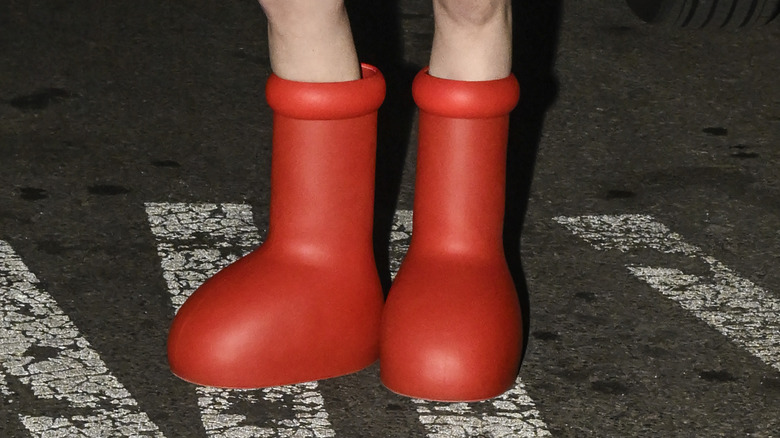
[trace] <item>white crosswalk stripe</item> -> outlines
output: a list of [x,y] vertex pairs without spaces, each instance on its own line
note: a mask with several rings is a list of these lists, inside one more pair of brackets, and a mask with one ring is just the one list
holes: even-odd
[[634,265],[626,266],[631,273],[681,306],[775,369],[780,370],[780,301],[761,287],[738,275],[722,263],[695,246],[684,242],[679,234],[674,233],[649,215],[602,215],[598,216],[556,217],[556,221],[600,250],[618,250],[624,252],[640,249],[653,249],[662,253],[677,254],[701,260],[709,269],[709,275],[692,275],[675,268]]
[[0,393],[11,397],[7,376],[11,376],[29,388],[38,400],[65,401],[72,413],[59,413],[55,416],[26,413],[23,406],[19,415],[20,421],[33,437],[163,437],[157,426],[140,410],[136,401],[120,382],[109,372],[99,355],[57,305],[51,296],[39,287],[39,281],[7,243],[0,240],[0,367]]
[[[220,269],[258,246],[260,242],[259,232],[254,225],[250,206],[243,204],[192,204],[146,203],[146,209],[152,230],[156,238],[158,250],[172,305],[177,310],[197,287]],[[196,387],[202,422],[209,436],[222,438],[309,437],[323,438],[335,436],[324,407],[324,400],[318,390],[317,381],[302,384],[283,386],[258,390],[231,390],[203,387]],[[262,403],[273,403],[282,404],[294,414],[292,419],[269,420],[269,424],[248,424],[246,412],[237,412],[235,406],[256,405],[259,410]]]
[[[526,392],[523,383],[518,379],[515,387],[493,400],[475,403],[438,403],[415,400],[420,421],[426,429],[428,438],[485,437],[491,438],[536,437],[544,437],[551,436],[533,401]],[[478,410],[485,410],[485,405],[490,405],[494,410],[495,414],[478,414]]]
[[[19,422],[33,437],[164,437],[160,431],[121,383],[109,372],[101,358],[7,243],[0,241],[0,397],[14,399],[11,382],[24,384],[37,399],[64,401],[66,408],[55,414],[39,410],[35,405],[16,405]],[[674,267],[672,259],[668,266],[652,266],[645,263],[627,264],[628,272],[678,304],[776,370],[780,370],[780,301],[771,293],[743,277],[648,215],[600,215],[553,218],[561,225],[599,250],[629,252],[647,250],[695,259],[708,268],[708,272],[692,274]],[[146,211],[155,237],[172,308],[176,310],[207,277],[262,243],[248,204],[146,203]],[[230,438],[279,437],[306,437],[323,438],[336,436],[317,382],[255,390],[229,390],[199,387],[195,388],[203,425],[208,436]],[[520,379],[514,388],[498,398],[478,403],[442,403],[413,400],[417,417],[427,438],[495,438],[552,436]],[[412,213],[403,209],[397,215],[391,235],[391,269],[394,276],[411,241]],[[245,408],[261,409],[273,405],[290,413],[282,418],[268,419],[259,424]]]

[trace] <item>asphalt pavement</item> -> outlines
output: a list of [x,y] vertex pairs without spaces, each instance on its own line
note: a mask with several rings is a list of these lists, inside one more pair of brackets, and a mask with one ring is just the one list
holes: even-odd
[[[165,356],[166,331],[178,305],[206,276],[261,243],[268,220],[271,115],[262,95],[269,68],[264,15],[255,1],[166,0],[125,2],[40,0],[6,0],[0,3],[0,437],[140,436],[173,437],[557,437],[780,436],[780,20],[757,29],[684,31],[641,23],[620,1],[526,1],[515,4],[515,70],[522,87],[521,103],[511,118],[505,247],[525,309],[527,346],[517,386],[500,398],[480,403],[429,403],[397,396],[380,386],[377,364],[357,374],[308,384],[251,391],[226,391],[195,387],[170,375]],[[431,4],[423,0],[348,2],[361,60],[378,65],[388,78],[388,98],[380,114],[375,242],[383,278],[387,286],[409,243],[414,180],[416,114],[408,87],[415,72],[426,65],[432,33]]]

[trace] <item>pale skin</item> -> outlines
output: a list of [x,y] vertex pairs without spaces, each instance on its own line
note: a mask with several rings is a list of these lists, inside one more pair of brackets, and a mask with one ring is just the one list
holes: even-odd
[[[360,67],[343,0],[258,0],[267,15],[271,66],[273,72],[284,79],[307,82],[336,82],[360,79]],[[511,73],[511,0],[433,0],[435,29],[429,66],[431,75],[446,79],[466,81],[479,81],[505,78]]]

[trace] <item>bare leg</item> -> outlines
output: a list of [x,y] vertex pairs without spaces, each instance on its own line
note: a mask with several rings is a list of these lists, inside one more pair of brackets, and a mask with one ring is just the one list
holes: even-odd
[[511,2],[507,0],[433,0],[435,23],[435,30],[430,63],[430,75],[442,78],[466,81],[478,81],[505,78],[509,75],[511,68]]
[[316,82],[338,82],[359,79],[361,72],[346,11],[343,0],[259,0],[268,18],[269,43],[271,66],[274,73],[281,78],[295,81]]

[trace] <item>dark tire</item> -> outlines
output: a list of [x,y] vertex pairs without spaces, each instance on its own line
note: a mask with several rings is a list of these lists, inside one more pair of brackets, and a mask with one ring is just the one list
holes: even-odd
[[766,24],[775,18],[780,14],[780,0],[627,0],[629,7],[643,20],[650,23],[666,24],[677,27],[696,28],[735,28],[748,27]]

